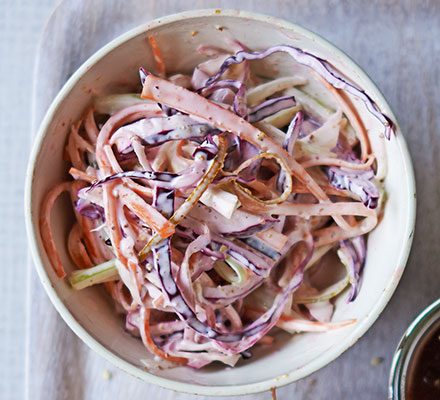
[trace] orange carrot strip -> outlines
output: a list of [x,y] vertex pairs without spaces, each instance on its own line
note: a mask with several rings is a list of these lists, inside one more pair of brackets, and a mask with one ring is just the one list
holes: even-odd
[[91,143],[94,145],[96,144],[96,141],[99,134],[99,130],[96,124],[96,122],[94,116],[94,112],[93,108],[90,108],[86,115],[85,119],[84,120],[84,127],[87,135]]
[[42,241],[48,257],[53,268],[59,278],[64,278],[66,274],[54,241],[53,234],[51,228],[51,212],[55,202],[62,193],[66,191],[70,191],[71,183],[69,182],[64,182],[57,185],[51,190],[47,194],[43,201],[40,212],[40,218],[39,222],[40,226],[40,233]]
[[166,68],[161,51],[155,37],[150,35],[148,38],[152,51],[155,62],[156,68],[159,76],[164,77],[166,76]]
[[80,123],[72,124],[71,129],[66,147],[66,153],[68,154],[68,158],[74,167],[80,170],[85,170],[86,166],[79,152],[78,144],[77,143],[76,138],[78,134]]
[[[352,197],[357,199],[357,197],[355,197],[349,192],[345,190],[338,189],[328,185],[320,185],[327,195],[331,195],[343,197]],[[294,183],[293,185],[292,192],[295,193],[309,193],[308,189],[302,184],[300,183]]]
[[69,169],[69,173],[74,179],[78,180],[82,180],[89,183],[93,183],[96,179],[95,177],[89,175],[85,172],[77,169],[73,167],[72,167]]
[[365,163],[357,164],[343,160],[329,157],[322,157],[318,156],[307,160],[301,161],[301,165],[305,168],[309,168],[315,166],[320,166],[324,165],[329,166],[335,166],[352,169],[353,170],[365,170],[370,168],[376,158],[372,155],[369,155]]
[[122,238],[122,234],[117,221],[117,214],[115,201],[114,197],[111,192],[114,190],[115,183],[111,182],[106,185],[104,185],[103,192],[104,207],[105,213],[106,224],[109,230],[111,240],[115,254],[121,263],[128,266],[128,261],[121,251],[120,244]]
[[142,339],[144,344],[151,353],[158,356],[163,359],[172,362],[183,365],[187,364],[188,359],[181,357],[176,357],[169,354],[164,351],[155,344],[151,336],[150,325],[150,321],[149,323],[151,313],[149,308],[144,308],[144,320],[143,329],[140,330]]
[[305,218],[309,218],[312,216],[347,215],[353,215],[365,217],[376,215],[374,210],[367,207],[363,204],[359,202],[320,203],[316,204],[300,203],[292,203],[286,202],[281,204],[269,206],[266,210],[273,214],[280,215],[290,215],[299,216]]
[[348,230],[342,230],[339,226],[334,226],[320,229],[313,232],[313,236],[317,247],[333,243],[350,238],[366,234],[376,227],[378,219],[376,213],[373,214],[368,216],[354,226],[353,226]]
[[104,151],[104,147],[108,142],[112,134],[120,127],[126,124],[137,120],[143,118],[163,115],[162,110],[155,104],[145,104],[141,103],[124,109],[116,113],[108,119],[102,128],[97,139],[96,148],[96,154],[98,165],[103,172],[108,173],[110,168],[109,164]]
[[[94,263],[99,263],[104,261],[99,248],[97,244],[96,239],[92,230],[94,228],[93,223],[89,218],[83,216],[79,213],[74,208],[76,217],[81,229],[82,236],[87,249],[89,255]],[[76,181],[71,184],[71,197],[73,205],[78,199],[77,195],[79,190],[85,186],[84,182]]]
[[131,180],[128,180],[128,182],[125,182],[126,186],[128,187],[136,193],[141,196],[147,197],[148,198],[152,198],[153,196],[153,189],[138,184]]
[[87,268],[92,266],[93,264],[82,241],[81,242],[80,229],[78,223],[76,223],[71,230],[68,237],[68,241],[67,245],[70,256],[78,268]]
[[151,228],[155,230],[163,238],[169,237],[174,233],[175,229],[174,225],[160,213],[157,209],[146,202],[133,191],[122,185],[117,189],[122,203],[128,207],[133,212],[144,222]]
[[361,158],[364,162],[367,158],[371,151],[370,147],[370,143],[367,132],[362,120],[359,115],[356,109],[348,96],[343,90],[337,89],[323,79],[321,80],[327,88],[327,89],[333,93],[336,99],[340,105],[343,111],[349,120],[356,133],[360,143],[361,151]]
[[[276,326],[282,329],[286,328],[293,331],[297,329],[299,333],[300,331],[308,332],[324,332],[349,326],[357,322],[357,320],[352,319],[344,321],[336,322],[330,322],[326,323],[317,321],[313,321],[302,319],[297,318],[293,316],[283,313],[277,322]],[[260,307],[252,307],[246,306],[246,315],[252,318],[257,318],[261,316],[266,310]]]

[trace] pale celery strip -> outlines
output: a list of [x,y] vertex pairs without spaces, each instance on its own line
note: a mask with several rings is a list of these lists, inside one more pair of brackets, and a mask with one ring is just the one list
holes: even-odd
[[257,104],[276,93],[299,85],[303,85],[307,83],[307,79],[300,77],[281,77],[257,86],[248,90],[247,99],[248,105],[252,106]]
[[229,282],[233,284],[239,284],[243,282],[246,278],[247,274],[245,268],[241,264],[237,262],[231,257],[226,257],[225,261],[218,261],[215,266],[214,269],[222,278]]
[[319,302],[329,300],[339,294],[346,288],[349,283],[349,278],[347,274],[344,278],[327,288],[318,293],[313,295],[303,296],[294,297],[294,303],[301,304],[307,304]]
[[80,290],[93,285],[115,280],[119,279],[119,274],[116,265],[117,259],[113,259],[96,266],[80,270],[74,271],[69,278],[69,281],[72,287],[77,290]]
[[125,94],[118,94],[103,96],[96,97],[94,100],[94,109],[97,113],[104,114],[112,115],[121,110],[127,107],[142,103],[151,103],[151,100],[141,99],[140,95],[136,93],[127,93]]
[[283,95],[294,95],[295,99],[303,108],[305,112],[313,116],[316,116],[323,120],[327,120],[335,111],[329,108],[307,93],[299,89],[295,88],[292,88],[285,91]]
[[292,107],[282,110],[281,110],[276,113],[265,118],[263,121],[279,129],[280,129],[288,125],[291,121],[298,111],[303,108],[299,104]]
[[[284,94],[287,95],[293,95],[295,99],[302,107],[307,113],[320,119],[324,121],[331,117],[334,112],[330,107],[319,100],[306,91],[306,87],[302,87],[302,89],[295,88],[287,89]],[[341,132],[344,134],[350,145],[354,145],[356,143],[357,137],[355,132],[350,124],[346,124],[341,127]]]
[[238,198],[235,194],[229,192],[221,189],[208,187],[202,195],[199,200],[202,203],[218,212],[226,218],[230,219],[235,211],[240,205]]
[[329,244],[331,245],[326,245],[316,248],[311,258],[305,267],[305,271],[309,269],[329,251],[333,248],[333,244]]

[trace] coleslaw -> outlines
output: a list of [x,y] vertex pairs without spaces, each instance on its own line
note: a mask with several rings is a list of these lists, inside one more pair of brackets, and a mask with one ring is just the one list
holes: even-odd
[[[272,345],[279,330],[292,334],[303,332],[324,332],[350,325],[356,321],[332,321],[335,299],[344,295],[349,303],[358,296],[366,254],[366,235],[375,228],[380,218],[385,196],[383,188],[386,166],[383,154],[373,154],[367,131],[351,99],[357,97],[382,126],[384,137],[390,138],[395,126],[367,94],[325,60],[296,47],[283,44],[253,53],[236,41],[229,42],[226,49],[202,45],[197,50],[207,58],[190,73],[169,75],[156,38],[149,37],[157,69],[155,74],[140,68],[141,93],[115,94],[96,98],[81,120],[73,124],[65,146],[72,179],[61,183],[48,192],[41,206],[40,230],[43,244],[58,278],[68,278],[73,288],[80,291],[94,285],[104,285],[125,321],[125,329],[141,339],[154,359],[143,360],[147,368],[164,368],[180,365],[201,368],[217,360],[232,367],[241,359],[249,359],[254,346]],[[66,191],[71,197],[75,220],[66,240],[68,252],[77,270],[67,273],[56,248],[51,225],[51,212],[57,199]],[[270,65],[273,56],[288,55],[301,72],[276,78],[264,76],[253,67],[261,62]]]

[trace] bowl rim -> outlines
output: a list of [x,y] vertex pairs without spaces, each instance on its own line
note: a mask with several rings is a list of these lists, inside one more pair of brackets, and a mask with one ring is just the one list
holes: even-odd
[[252,394],[283,386],[305,377],[328,364],[356,343],[373,324],[386,306],[395,290],[405,268],[411,247],[415,225],[416,207],[416,193],[414,173],[411,158],[404,138],[399,128],[395,138],[402,156],[409,191],[414,194],[408,200],[409,211],[404,223],[405,241],[401,246],[395,271],[393,277],[383,291],[377,302],[364,319],[359,322],[346,341],[333,347],[306,365],[281,376],[253,383],[238,385],[208,386],[181,382],[154,375],[120,358],[100,343],[77,321],[57,294],[44,267],[41,250],[38,244],[37,235],[38,228],[32,223],[32,190],[36,161],[51,122],[61,104],[84,74],[97,62],[113,50],[133,38],[149,30],[185,19],[209,17],[232,17],[267,23],[284,30],[297,32],[327,48],[365,82],[364,86],[370,95],[377,100],[379,107],[387,112],[395,122],[396,117],[376,85],[362,69],[347,55],[335,46],[317,34],[298,25],[279,18],[258,13],[233,9],[203,9],[181,12],[158,18],[134,28],[114,39],[97,51],[80,66],[67,81],[52,102],[43,119],[35,136],[26,171],[24,204],[26,231],[32,258],[40,280],[53,305],[66,323],[84,343],[114,365],[128,373],[149,383],[158,385],[164,388],[186,393],[200,395],[226,396]]

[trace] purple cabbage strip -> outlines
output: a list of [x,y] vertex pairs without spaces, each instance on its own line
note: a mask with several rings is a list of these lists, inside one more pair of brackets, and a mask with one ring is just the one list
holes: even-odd
[[126,147],[126,148],[119,151],[118,154],[119,156],[124,157],[124,156],[129,158],[131,157],[130,154],[135,152],[134,151],[132,146],[131,144]]
[[244,118],[247,116],[248,111],[246,97],[246,87],[244,83],[242,83],[239,88],[234,98],[233,105],[234,112],[241,117]]
[[[315,120],[311,117],[307,115],[305,115],[303,119],[303,120],[300,133],[299,132],[299,137],[300,139],[308,136],[316,130],[321,126],[322,126],[319,122]],[[339,144],[341,142],[338,142],[338,146]]]
[[240,240],[242,241],[255,250],[274,260],[275,261],[279,260],[282,254],[273,249],[263,241],[257,237],[247,237]]
[[359,260],[361,260],[361,264],[363,264],[366,258],[366,245],[365,236],[359,236],[354,238],[353,239],[352,237],[351,242],[355,250]]
[[[169,189],[176,189],[189,187],[196,183],[200,178],[196,171],[192,166],[182,173],[178,174],[166,172],[142,171],[126,171],[114,174],[97,181],[87,188],[86,191],[87,192],[117,179],[127,178],[153,181],[156,186]],[[185,179],[184,177],[187,177],[191,179]]]
[[138,160],[136,153],[133,151],[131,146],[123,151],[126,151],[124,152],[120,152],[116,153],[116,157],[118,162],[121,164],[128,163],[137,162]]
[[245,238],[253,236],[258,233],[266,230],[272,227],[279,220],[271,218],[268,218],[262,223],[250,226],[245,229],[240,231],[230,232],[223,234],[227,237],[236,238]]
[[194,157],[195,157],[197,153],[202,152],[207,158],[207,160],[212,160],[216,156],[218,152],[218,148],[217,144],[213,141],[213,138],[211,134],[207,134],[205,141],[195,149],[192,155]]
[[212,337],[218,335],[208,326],[199,320],[193,310],[189,306],[177,286],[171,271],[171,255],[170,238],[167,238],[158,245],[152,248],[154,267],[157,270],[163,293],[168,299],[181,319],[187,323],[192,329],[201,334],[208,337]]
[[221,80],[216,82],[211,85],[207,86],[206,85],[203,87],[197,90],[196,92],[200,94],[204,97],[209,97],[214,92],[217,90],[222,89],[229,89],[233,91],[235,93],[239,90],[242,85],[243,84],[239,81],[230,79],[224,79],[226,80]]
[[139,318],[139,311],[138,309],[134,311],[129,311],[126,316],[126,318],[125,329],[132,334],[138,336],[139,334],[139,326],[138,322]]
[[139,74],[140,80],[142,85],[144,85],[146,79],[149,74],[150,74],[145,68],[141,67],[139,69]]
[[216,91],[228,89],[231,90],[234,95],[233,104],[233,109],[235,113],[241,117],[246,118],[248,111],[246,99],[246,85],[242,82],[236,80],[228,79],[218,81],[209,86],[205,86],[197,90],[197,94],[198,93],[207,98],[213,95]]
[[219,176],[219,175],[214,179],[212,183],[218,185],[226,184],[231,182],[234,181],[238,181],[242,183],[242,179],[239,178],[238,175],[234,174],[230,174],[230,175]]
[[262,158],[258,158],[253,161],[245,168],[241,171],[239,172],[238,179],[236,179],[240,182],[245,183],[251,182],[256,180],[262,163]]
[[176,229],[175,233],[179,236],[181,237],[192,241],[196,239],[195,233],[190,229],[182,226],[183,225],[178,225],[177,227],[176,225]]
[[209,98],[212,102],[221,103],[230,106],[233,104],[234,100],[236,94],[230,89],[220,89],[213,92],[213,93]]
[[283,96],[267,100],[249,110],[248,121],[252,123],[257,122],[282,110],[295,106],[296,102],[294,96]]
[[164,104],[158,103],[159,106],[162,110],[168,117],[174,115],[178,113],[180,113],[181,112]]
[[105,215],[104,208],[94,203],[92,203],[80,198],[76,201],[75,208],[80,214],[88,218],[93,220],[100,219],[104,221],[105,219]]
[[360,286],[360,276],[365,263],[366,255],[366,248],[365,239],[362,235],[354,238],[346,240],[340,242],[340,249],[344,254],[347,261],[347,268],[349,276],[349,280],[351,284],[351,289],[347,301],[350,302],[354,301],[357,296],[359,292]]
[[223,245],[227,247],[226,253],[243,265],[244,267],[249,269],[257,275],[267,277],[270,271],[274,267],[275,263],[274,261],[262,253],[258,255],[253,251],[251,251],[245,243],[241,242],[240,245],[236,243],[221,237],[213,233],[211,236],[214,243],[218,246]]
[[183,339],[183,331],[177,331],[170,334],[161,335],[157,337],[154,338],[154,340],[155,344],[164,348],[165,349],[169,344],[175,340],[179,340]]
[[224,260],[226,257],[223,252],[212,250],[211,248],[207,247],[201,250],[202,255],[203,254],[210,257],[220,260]]
[[[295,143],[298,138],[299,137],[304,119],[304,114],[300,109],[290,123],[287,130],[285,139],[283,144],[283,148],[290,154],[292,155],[293,153]],[[283,169],[280,170],[276,183],[277,190],[282,193],[284,189],[285,179],[285,173]]]
[[[178,236],[192,241],[196,239],[195,233],[191,230],[183,227],[181,226],[177,226],[175,232],[176,235]],[[226,257],[224,253],[216,250],[214,250],[208,247],[205,248],[200,250],[201,253],[207,256],[220,260],[224,260]]]
[[158,186],[167,187],[172,187],[175,180],[181,176],[173,173],[164,172],[144,171],[125,171],[123,172],[117,173],[106,177],[93,183],[93,184],[86,189],[87,192],[114,180],[123,178],[127,178],[149,180],[155,182]]
[[373,209],[377,207],[379,198],[379,191],[376,186],[371,180],[374,176],[373,170],[362,171],[350,170],[350,171],[335,167],[328,167],[326,170],[329,181],[331,185],[339,189],[347,190],[355,194],[359,197],[366,207]]
[[191,125],[186,125],[175,129],[164,131],[154,134],[142,137],[140,142],[145,146],[157,146],[164,143],[169,141],[180,140],[184,139],[191,140],[201,139],[205,138],[208,134],[213,135],[220,133],[220,131],[206,124],[193,124]]
[[[230,138],[231,143],[228,149],[228,154],[225,160],[224,169],[226,171],[234,171],[243,161],[251,158],[255,156],[261,152],[257,147],[250,143],[244,140],[240,139],[236,134],[231,133],[227,136]],[[254,180],[256,176],[253,176],[249,179],[242,176],[243,172],[242,170],[238,179],[244,182],[248,182]],[[261,160],[257,160],[253,164],[253,168],[258,169],[261,162]],[[251,175],[255,175],[257,171],[255,169]],[[249,167],[245,169],[247,170],[252,167]]]
[[168,190],[161,188],[156,188],[153,193],[153,205],[163,214],[165,218],[170,219],[174,212],[174,189]]
[[[248,295],[264,283],[264,278],[260,277],[256,277],[252,279],[247,281],[244,285],[240,286],[233,284],[225,286],[221,286],[222,290],[217,290],[220,288],[215,288],[215,290],[218,294],[213,294],[204,296],[205,299],[217,305],[227,306],[227,305],[231,304],[237,300],[245,297]],[[227,290],[230,288],[232,290]]]
[[388,116],[381,112],[378,106],[370,96],[362,89],[351,83],[327,61],[312,54],[295,47],[287,45],[274,46],[262,51],[253,52],[239,51],[234,55],[227,58],[223,63],[216,74],[209,78],[206,83],[206,86],[210,86],[219,80],[223,73],[232,65],[241,63],[246,60],[260,60],[278,52],[284,52],[289,54],[295,61],[312,69],[335,88],[344,90],[362,100],[370,112],[381,122],[384,127],[386,139],[390,139],[392,132],[395,132],[394,124]]
[[130,138],[137,135],[141,140],[142,144],[148,147],[158,146],[171,140],[179,140],[186,139],[199,141],[205,138],[209,134],[214,135],[220,132],[209,124],[199,122],[188,116],[180,113],[169,116],[162,116],[139,120],[124,126],[117,130],[112,139],[117,142],[123,139],[123,142],[118,142],[118,149],[122,152],[126,152],[131,150],[131,145]]
[[300,110],[299,110],[289,125],[283,145],[283,147],[289,154],[293,154],[294,147],[295,143],[299,136],[303,122],[304,118],[304,113]]
[[249,269],[257,275],[259,276],[266,277],[269,275],[269,269],[261,268],[257,263],[253,263],[249,258],[242,254],[241,250],[239,251],[232,249],[228,249],[227,252],[228,255],[233,258],[246,268]]
[[234,134],[228,135],[229,141],[229,147],[227,151],[227,155],[224,162],[224,171],[234,171],[239,165],[241,158],[241,140],[238,136]]
[[240,149],[243,161],[251,158],[259,154],[261,150],[254,145],[247,141],[243,140],[241,140],[241,144]]
[[[252,346],[274,326],[282,313],[286,303],[290,294],[299,287],[303,280],[304,268],[313,253],[313,239],[310,238],[306,243],[308,248],[307,252],[304,258],[297,267],[294,275],[292,279],[279,295],[277,295],[270,309],[247,327],[240,331],[230,334],[224,334],[214,337],[215,340],[222,342],[235,342],[233,350],[236,352],[242,352]],[[240,337],[239,341],[233,339],[229,336],[233,336],[239,335]],[[222,345],[226,348],[229,348],[229,346]]]
[[[200,179],[198,175],[196,166],[187,169],[179,174],[165,172],[143,171],[125,171],[108,176],[95,182],[86,189],[87,192],[114,180],[123,178],[142,179],[154,182],[156,186],[171,189],[184,188],[192,185]],[[209,135],[205,141],[198,147],[194,153],[194,155],[198,152],[203,152],[208,160],[214,157],[218,149],[212,139],[212,136]],[[181,179],[185,176],[195,179]]]

